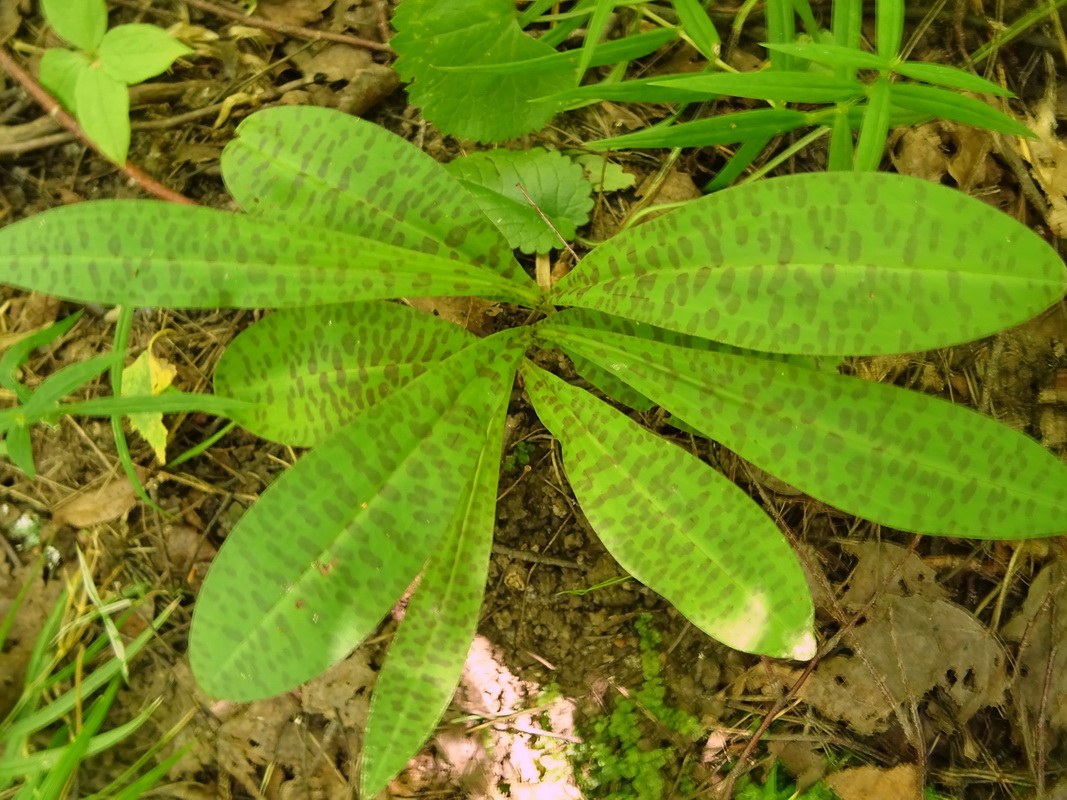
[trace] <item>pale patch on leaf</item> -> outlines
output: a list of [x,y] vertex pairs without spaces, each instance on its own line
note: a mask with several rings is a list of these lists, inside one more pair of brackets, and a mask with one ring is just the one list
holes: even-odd
[[[174,366],[162,359],[155,357],[152,352],[152,347],[156,339],[168,331],[161,331],[153,337],[148,346],[134,362],[123,371],[122,396],[126,397],[158,395],[171,385],[177,373]],[[142,412],[129,415],[131,425],[151,446],[161,464],[166,462],[165,452],[168,433],[162,421],[162,412]]]

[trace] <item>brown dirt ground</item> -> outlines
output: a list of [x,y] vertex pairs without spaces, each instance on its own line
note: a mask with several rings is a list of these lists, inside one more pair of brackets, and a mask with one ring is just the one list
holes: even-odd
[[[763,503],[801,550],[816,591],[821,641],[847,633],[796,693],[785,694],[800,674],[792,667],[730,651],[694,629],[664,601],[632,580],[585,594],[566,594],[623,575],[589,529],[564,482],[550,438],[518,397],[509,412],[508,454],[525,442],[530,465],[510,464],[502,473],[497,536],[480,630],[460,692],[432,742],[390,788],[394,797],[577,797],[567,748],[582,736],[581,722],[606,710],[642,681],[634,618],[648,611],[659,632],[669,704],[698,717],[709,736],[689,745],[648,720],[641,746],[675,745],[677,757],[664,770],[674,798],[683,764],[697,782],[694,797],[712,797],[723,770],[740,756],[759,722],[781,700],[785,707],[742,766],[761,776],[775,755],[805,783],[833,771],[842,797],[918,797],[921,784],[958,798],[1067,796],[1061,765],[1067,762],[1067,690],[1056,607],[1063,584],[1060,540],[1018,545],[916,537],[880,528],[815,502],[716,447],[688,442]],[[169,519],[136,500],[124,485],[107,422],[65,418],[56,428],[33,431],[37,481],[0,462],[0,523],[37,513],[64,560],[49,582],[30,572],[35,552],[0,552],[0,613],[26,579],[33,585],[0,663],[0,713],[13,701],[28,650],[64,579],[77,571],[76,544],[86,553],[96,584],[105,595],[137,583],[151,589],[153,612],[180,596],[182,604],[134,667],[112,718],[116,725],[158,697],[164,704],[133,740],[88,762],[71,797],[98,790],[175,725],[177,743],[191,745],[156,796],[179,798],[353,797],[368,695],[395,623],[392,619],[352,657],[301,691],[244,707],[212,702],[195,689],[183,654],[193,598],[213,553],[241,512],[298,453],[234,429],[201,456],[167,472],[156,470],[150,448],[134,435],[130,444],[155,502],[174,517]],[[397,90],[388,55],[244,26],[179,0],[163,4],[113,2],[112,24],[142,19],[197,36],[202,52],[135,96],[132,162],[205,206],[232,207],[219,178],[217,157],[239,120],[265,102],[312,103],[363,113],[445,160],[465,146],[439,136]],[[1042,139],[1027,150],[1002,138],[943,122],[895,133],[886,166],[969,190],[1060,242],[1067,162],[1056,134],[1064,118],[1062,29],[1047,25],[1000,52],[989,73],[1015,90]],[[1059,455],[1067,451],[1067,320],[1062,305],[1019,329],[952,350],[850,362],[845,368],[866,379],[896,383],[974,407],[1034,436]],[[143,196],[110,166],[60,132],[10,80],[0,90],[0,215],[7,222],[59,205],[93,198]],[[164,328],[155,352],[175,363],[183,390],[208,390],[213,366],[230,339],[258,316],[250,312],[188,313],[145,309],[136,316],[130,359]],[[587,234],[594,240],[609,234],[638,203],[688,197],[722,165],[725,149],[707,148],[670,160],[660,151],[619,154],[645,191],[602,196]],[[392,7],[386,0],[260,0],[257,18],[382,39]],[[954,63],[988,38],[979,7],[958,5],[920,27],[925,10],[912,9],[913,58]],[[639,127],[663,117],[664,108],[603,105],[572,114],[522,143],[559,147]],[[61,342],[37,352],[22,374],[30,387],[62,366],[110,349],[112,326],[102,308],[88,313]],[[72,305],[0,288],[0,343],[74,312]],[[39,47],[52,43],[40,21],[11,0],[0,3],[2,33]],[[224,422],[198,415],[168,419],[175,454],[220,430]],[[741,67],[755,62],[761,21],[756,15],[728,57]],[[677,46],[646,61],[647,71],[678,71],[697,57]],[[821,152],[808,149],[778,171],[818,169]],[[123,630],[135,634],[146,622],[138,615]],[[645,423],[672,432],[655,413]],[[107,393],[102,383],[83,394]],[[716,11],[727,21],[737,8]]]

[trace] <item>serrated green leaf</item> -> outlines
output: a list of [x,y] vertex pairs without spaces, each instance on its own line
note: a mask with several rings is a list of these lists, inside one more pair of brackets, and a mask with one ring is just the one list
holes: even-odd
[[363,120],[326,108],[289,106],[263,110],[243,120],[222,154],[221,167],[227,188],[245,211],[284,223],[319,226],[490,268],[530,288],[533,284],[516,261],[506,241],[442,165],[395,134]]
[[586,516],[608,551],[630,574],[664,597],[700,629],[731,647],[752,653],[805,660],[815,655],[812,602],[799,562],[774,524],[736,485],[692,455],[644,429],[609,406],[526,361],[522,372],[527,391],[541,420],[560,441],[567,478]]
[[117,26],[107,31],[99,45],[98,55],[104,70],[115,79],[130,85],[140,83],[167,70],[177,58],[194,53],[192,49],[172,37],[158,26],[137,23]]
[[623,232],[595,249],[554,288],[556,304],[588,308],[749,349],[815,355],[904,353],[961,343],[1019,324],[1058,301],[1067,286],[1067,272],[1056,253],[1036,234],[1009,217],[965,194],[918,179],[875,173],[830,173],[788,176],[725,190]]
[[847,512],[892,527],[924,534],[1011,539],[1061,534],[1067,525],[1067,469],[1033,440],[968,409],[893,386],[725,353],[702,352],[610,334],[546,325],[540,334],[605,367],[684,421],[760,467],[813,496]]
[[659,126],[616,137],[590,142],[585,146],[595,150],[655,147],[695,147],[742,142],[755,139],[765,139],[791,131],[810,123],[809,115],[789,109],[774,109],[768,108],[711,117],[673,125]]
[[484,594],[495,523],[496,502],[508,391],[500,391],[497,412],[488,417],[484,443],[466,493],[421,578],[417,590],[408,605],[374,689],[364,741],[361,781],[361,796],[374,798],[421,748],[447,708],[458,683],[476,630]]
[[375,404],[332,437],[317,446],[277,479],[239,521],[213,562],[194,608],[189,657],[198,683],[211,695],[240,702],[269,697],[299,685],[338,661],[370,633],[420,571],[449,524],[483,453],[488,422],[498,414],[500,398],[510,394],[515,368],[524,348],[515,330],[482,340],[392,393],[387,402]]
[[976,127],[1036,140],[1037,135],[1026,126],[1004,113],[979,100],[935,87],[912,84],[896,83],[891,85],[892,102],[900,107],[932,116],[947,119]]
[[[591,184],[584,178],[582,167],[556,151],[534,148],[524,151],[498,150],[474,153],[467,157],[454,160],[447,165],[450,172],[462,181],[485,216],[497,226],[512,247],[527,253],[544,253],[560,248],[574,237],[577,227],[587,223],[593,204]],[[541,214],[548,218],[564,241],[545,222]]]
[[[397,33],[390,43],[399,56],[394,65],[403,79],[415,82],[408,90],[412,102],[421,107],[426,118],[447,134],[480,141],[502,141],[539,129],[549,122],[560,106],[552,103],[528,103],[526,99],[558,93],[578,83],[575,65],[563,64],[506,75],[499,75],[441,71],[440,67],[514,62],[549,55],[553,48],[524,34],[517,24],[514,4],[508,0],[405,0],[392,17]],[[490,109],[491,113],[472,113],[473,108]]]
[[806,72],[788,72],[781,70],[767,70],[762,72],[733,74],[729,73],[702,74],[684,78],[675,78],[666,83],[670,88],[701,92],[707,95],[725,95],[780,102],[813,103],[838,102],[861,98],[864,94],[864,85],[856,81]]
[[992,94],[996,96],[1015,97],[1014,93],[993,82],[954,67],[932,63],[907,61],[891,65],[893,71],[913,79],[967,91]]
[[878,55],[850,47],[846,47],[834,44],[810,43],[785,43],[779,44],[765,43],[761,45],[772,51],[786,53],[799,58],[833,67],[846,67],[866,69],[884,70],[893,67],[892,59],[883,58]]
[[130,140],[129,99],[127,86],[111,77],[96,63],[78,73],[75,89],[75,102],[77,120],[88,137],[93,140],[105,156],[119,165],[125,165]]
[[104,37],[107,26],[107,9],[105,0],[42,0],[41,8],[46,20],[63,40],[80,49],[92,53]]
[[45,51],[40,63],[40,82],[69,112],[76,113],[76,90],[78,79],[82,72],[89,68],[90,60],[84,53],[58,48],[52,48]]
[[620,164],[609,161],[605,156],[589,153],[575,155],[574,160],[582,166],[586,178],[590,183],[594,191],[610,193],[633,187],[637,181],[634,175],[624,171]]
[[311,446],[337,431],[367,407],[386,398],[390,392],[476,341],[474,336],[458,326],[403,305],[375,301],[363,303],[288,309],[269,315],[240,333],[227,348],[214,371],[215,394],[255,404],[230,416],[258,436],[296,446]]
[[50,210],[7,227],[0,241],[0,280],[7,284],[80,301],[116,305],[214,308],[218,307],[279,308],[410,296],[499,296],[536,304],[537,289],[526,289],[487,269],[345,233],[307,226],[280,225],[272,219],[154,201],[118,200],[71,205]]

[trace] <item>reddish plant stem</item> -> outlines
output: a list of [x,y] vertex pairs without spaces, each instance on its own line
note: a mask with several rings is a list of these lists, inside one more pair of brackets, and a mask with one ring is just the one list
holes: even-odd
[[[86,134],[74,118],[31,76],[18,63],[5,47],[0,47],[0,68],[20,84],[33,99],[51,116],[61,125],[94,150],[103,155],[99,148]],[[143,189],[161,199],[182,204],[197,205],[194,201],[157,181],[128,160],[124,165],[119,165],[122,172]]]

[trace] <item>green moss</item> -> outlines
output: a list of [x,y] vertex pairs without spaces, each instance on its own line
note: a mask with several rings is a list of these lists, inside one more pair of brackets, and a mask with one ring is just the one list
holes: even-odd
[[[651,614],[644,614],[635,621],[643,676],[642,686],[628,697],[618,696],[610,714],[592,720],[583,732],[584,743],[576,747],[574,753],[575,771],[586,797],[607,800],[661,800],[668,785],[668,767],[677,761],[678,755],[674,747],[643,749],[639,741],[647,734],[655,734],[655,724],[694,741],[704,733],[695,717],[666,703],[666,688],[662,679],[659,649],[661,635],[651,626]],[[692,777],[682,774],[679,785],[687,780],[692,784]]]

